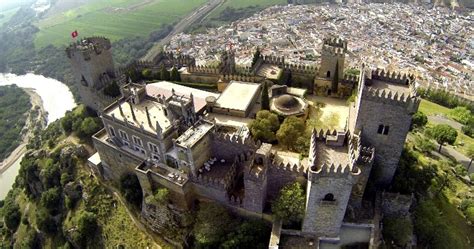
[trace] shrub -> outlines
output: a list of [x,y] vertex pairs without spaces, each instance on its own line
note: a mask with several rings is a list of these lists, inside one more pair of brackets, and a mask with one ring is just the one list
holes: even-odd
[[21,216],[20,207],[16,203],[11,200],[7,201],[2,209],[3,209],[4,222],[6,227],[11,231],[16,231],[19,225],[21,220]]
[[120,189],[125,198],[128,202],[132,204],[136,207],[140,207],[142,202],[142,191],[138,178],[135,174],[124,174],[120,179]]
[[58,228],[56,222],[53,218],[45,208],[40,208],[36,213],[36,223],[39,230],[48,234],[54,234],[57,232]]
[[286,118],[285,119],[284,121],[281,125],[276,135],[279,143],[285,146],[289,149],[293,149],[295,147],[297,139],[304,134],[305,129],[305,125],[303,120],[294,116],[290,116]]
[[414,114],[413,113],[412,120],[412,128],[419,128],[423,127],[427,124],[428,120],[427,116],[422,112],[419,111]]
[[46,208],[49,212],[49,213],[53,214],[61,209],[61,202],[62,194],[61,190],[57,187],[48,190],[42,193],[40,203],[42,207]]
[[197,213],[196,217],[196,221],[193,230],[196,242],[198,248],[216,248],[219,244],[225,237],[231,229],[233,225],[232,219],[225,208],[217,204],[213,203],[202,203]]
[[300,183],[296,182],[295,183],[288,185],[281,189],[278,197],[272,206],[272,211],[274,215],[281,219],[284,223],[288,224],[295,223],[299,223],[302,219],[304,214],[305,206],[305,197],[303,189]]
[[382,229],[384,239],[387,241],[393,242],[397,245],[403,248],[410,242],[413,231],[413,226],[410,220],[404,216],[400,218],[384,218],[383,221],[383,231]]
[[270,228],[262,221],[257,220],[253,221],[246,221],[241,224],[236,230],[232,232],[227,235],[227,239],[221,244],[220,248],[227,249],[236,248],[252,248],[259,249],[268,248],[268,243],[270,235]]

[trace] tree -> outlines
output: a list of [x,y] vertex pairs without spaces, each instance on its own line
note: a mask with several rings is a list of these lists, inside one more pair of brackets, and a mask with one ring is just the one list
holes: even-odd
[[416,136],[415,138],[415,142],[416,146],[421,152],[425,153],[429,153],[434,150],[436,149],[436,145],[428,138],[425,136]]
[[268,244],[270,232],[270,228],[262,221],[258,220],[244,221],[236,230],[232,232],[227,235],[227,240],[221,244],[220,248],[226,249],[249,248],[254,248],[259,249],[268,248]]
[[93,241],[94,238],[97,230],[98,230],[98,226],[97,219],[96,215],[90,212],[86,211],[82,211],[79,215],[77,223],[77,229],[75,232],[74,240],[85,248],[89,242]]
[[60,186],[60,170],[59,165],[54,163],[52,159],[48,159],[46,164],[41,171],[40,175],[42,179],[43,185],[46,188],[52,188],[58,186]]
[[258,112],[255,120],[250,123],[249,128],[253,137],[260,140],[264,142],[273,142],[276,138],[275,133],[278,129],[280,125],[279,123],[278,116],[266,110],[263,110]]
[[473,119],[471,111],[467,108],[463,106],[459,106],[455,108],[449,113],[449,114],[452,118],[461,123],[465,125],[469,123],[471,119]]
[[300,222],[303,218],[304,213],[305,209],[305,197],[303,189],[300,183],[296,182],[295,183],[288,185],[281,189],[278,197],[272,206],[272,210],[273,214],[287,224],[296,222]]
[[455,141],[458,135],[456,130],[450,126],[445,124],[438,124],[427,131],[429,135],[435,139],[439,144],[440,145],[438,151],[439,152],[441,152],[441,149],[444,143],[453,144],[454,144]]
[[89,138],[98,131],[102,128],[102,126],[99,119],[98,118],[86,117],[81,123],[78,134],[81,138]]
[[142,72],[142,77],[147,80],[151,80],[152,78],[152,71],[149,69],[144,69]]
[[41,206],[45,207],[49,212],[49,213],[53,214],[59,210],[61,209],[61,198],[62,198],[61,194],[61,190],[57,187],[49,189],[48,190],[42,193],[40,202]]
[[263,86],[261,97],[261,110],[270,110],[270,105],[269,101],[268,88],[266,81]]
[[258,46],[253,56],[251,67],[254,67],[258,60],[261,55],[260,49]]
[[279,143],[285,146],[289,149],[293,149],[296,144],[297,139],[304,134],[305,129],[305,125],[303,120],[294,116],[288,116],[284,121],[278,130],[276,135]]
[[417,111],[419,112],[414,113],[412,117],[412,124],[411,122],[412,128],[419,128],[423,127],[427,124],[428,120],[427,116],[422,112],[421,111]]
[[20,223],[21,219],[21,214],[19,205],[14,202],[13,200],[8,200],[4,205],[2,209],[3,209],[4,222],[6,227],[12,232],[16,231]]
[[162,66],[161,69],[160,73],[161,72],[160,76],[161,80],[165,81],[169,81],[170,79],[170,73],[163,64]]
[[40,208],[36,213],[36,223],[39,230],[48,234],[54,234],[57,232],[58,228],[56,222],[53,218],[45,208]]
[[231,217],[225,208],[215,203],[202,203],[197,213],[196,217],[196,221],[193,230],[195,238],[199,248],[217,248],[217,247],[221,241],[226,236],[233,226]]
[[170,80],[173,81],[177,82],[181,81],[180,75],[177,68],[175,67],[173,67],[171,71]]
[[397,245],[403,248],[410,242],[413,231],[413,226],[411,222],[408,218],[404,217],[398,218],[393,218],[384,218],[383,221],[383,231],[382,229],[384,240],[388,242],[393,242]]
[[140,206],[142,202],[142,191],[138,178],[135,174],[124,174],[120,179],[120,189],[126,200],[137,207],[141,207]]
[[114,80],[113,82],[105,86],[103,91],[104,95],[109,96],[114,98],[119,96],[121,95],[120,88],[116,82]]

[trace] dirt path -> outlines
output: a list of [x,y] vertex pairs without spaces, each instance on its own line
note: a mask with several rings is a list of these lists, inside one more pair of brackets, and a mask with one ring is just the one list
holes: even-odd
[[[13,151],[12,151],[10,155],[1,162],[0,163],[0,174],[4,172],[16,162],[26,151],[26,146],[28,143],[29,139],[33,136],[34,126],[37,120],[31,120],[31,114],[27,119],[25,127],[27,127],[27,134],[23,135],[21,144]],[[29,113],[37,106],[39,107],[39,116],[43,121],[45,126],[45,118],[47,114],[43,106],[43,103],[39,95],[32,89],[26,88],[22,88],[30,97],[31,105],[32,103],[32,108]]]

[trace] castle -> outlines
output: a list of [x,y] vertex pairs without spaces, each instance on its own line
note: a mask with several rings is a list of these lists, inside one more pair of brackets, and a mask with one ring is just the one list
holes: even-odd
[[[122,175],[132,173],[137,175],[145,197],[152,195],[160,186],[169,189],[173,205],[186,209],[192,208],[196,200],[212,200],[234,209],[254,214],[262,214],[284,186],[297,181],[306,186],[306,208],[301,230],[302,235],[320,238],[338,238],[342,223],[349,207],[353,210],[361,207],[369,179],[379,188],[391,184],[411,122],[411,115],[417,111],[420,101],[417,95],[413,76],[379,70],[373,70],[362,65],[358,77],[343,74],[347,42],[337,38],[324,39],[319,67],[286,64],[284,58],[259,56],[251,68],[236,66],[232,50],[222,53],[220,65],[214,66],[197,66],[192,57],[163,52],[151,62],[137,62],[129,66],[138,70],[149,69],[156,72],[163,66],[169,69],[177,67],[183,82],[204,82],[216,84],[221,93],[203,91],[168,82],[145,84],[131,81],[124,76],[125,69],[114,70],[110,40],[97,37],[81,40],[67,48],[67,54],[74,69],[83,103],[98,112],[105,127],[92,137],[97,153],[89,159],[89,164],[96,175],[116,182]],[[279,155],[272,145],[254,140],[244,122],[253,119],[260,109],[263,84],[269,84],[273,108],[281,115],[307,115],[304,95],[309,94],[345,98],[355,92],[357,96],[355,102],[351,103],[346,128],[341,130],[312,130],[308,159],[295,161]],[[115,99],[104,96],[102,89],[113,81],[121,86],[121,96]],[[273,84],[277,74],[291,74],[291,87]],[[149,205],[145,204],[142,212],[152,229],[156,221]]]

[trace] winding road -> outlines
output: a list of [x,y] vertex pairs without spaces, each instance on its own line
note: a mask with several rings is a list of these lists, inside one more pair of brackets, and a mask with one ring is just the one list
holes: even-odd
[[141,60],[146,61],[153,61],[160,52],[162,47],[163,46],[170,42],[171,38],[176,34],[182,32],[187,28],[193,24],[201,20],[218,7],[226,1],[224,0],[211,0],[204,5],[200,7],[182,19],[174,26],[172,31],[164,38],[154,44],[152,48],[148,51],[146,55],[141,58]]

